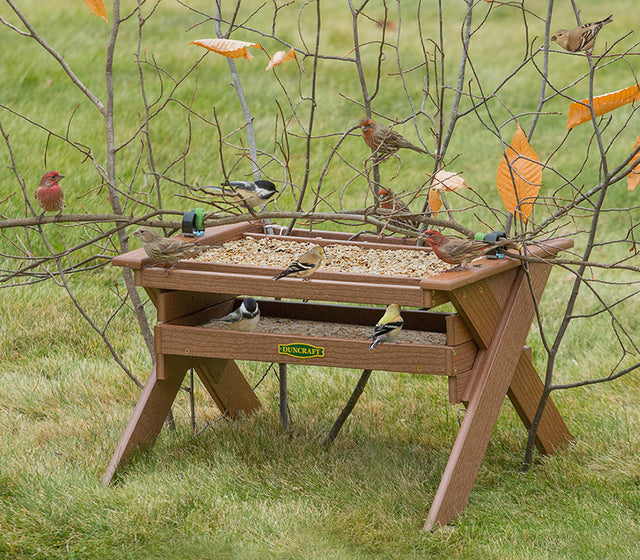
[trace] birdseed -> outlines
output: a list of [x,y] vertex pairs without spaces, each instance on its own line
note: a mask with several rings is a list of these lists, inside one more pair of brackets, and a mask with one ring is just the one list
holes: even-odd
[[[411,277],[422,277],[431,276],[446,270],[450,267],[431,252],[421,250],[403,249],[389,249],[367,248],[355,245],[325,244],[325,259],[320,269],[322,271],[379,275],[395,275]],[[203,262],[249,265],[259,267],[273,267],[279,269],[285,268],[312,247],[315,243],[292,241],[266,237],[260,238],[247,237],[238,240],[226,242],[221,246],[204,251],[192,260]]]

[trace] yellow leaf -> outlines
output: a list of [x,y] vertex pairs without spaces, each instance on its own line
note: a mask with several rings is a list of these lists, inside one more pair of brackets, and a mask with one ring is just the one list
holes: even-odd
[[[593,98],[593,103],[594,113],[596,117],[604,114],[632,102],[640,100],[640,86],[632,86],[621,90],[599,96]],[[591,120],[591,116],[588,104],[589,99],[584,99],[579,102],[571,102],[569,109],[567,123],[567,128],[570,129],[583,123]]]
[[429,189],[429,206],[434,218],[437,217],[438,212],[442,206],[442,201],[440,197],[439,190],[433,187]]
[[246,48],[250,46],[260,49],[262,48],[260,44],[236,40],[224,39],[214,38],[216,39],[203,39],[190,42],[189,44],[194,44],[229,58],[245,58],[250,61],[254,57]]
[[497,172],[497,185],[498,191],[508,212],[522,217],[526,220],[530,214],[542,183],[542,167],[536,154],[527,140],[519,124],[511,144],[507,149],[506,154],[501,160]]
[[108,23],[107,13],[105,5],[103,0],[84,0],[93,13],[103,19]]
[[295,52],[293,48],[287,53],[286,51],[277,51],[270,60],[265,70],[266,71],[285,62],[296,58]]
[[[638,162],[633,168],[630,172],[627,177],[628,190],[633,191],[637,186],[640,182],[640,162]],[[636,161],[640,160],[640,152],[631,159],[630,164]],[[632,151],[633,151],[640,146],[640,137],[639,135]]]
[[448,171],[441,169],[434,175],[431,187],[440,190],[456,191],[467,186],[463,178],[457,173]]

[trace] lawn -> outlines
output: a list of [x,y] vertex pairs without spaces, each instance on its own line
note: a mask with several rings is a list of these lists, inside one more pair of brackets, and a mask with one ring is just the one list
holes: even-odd
[[[292,431],[284,435],[279,428],[277,376],[263,363],[241,364],[263,405],[259,412],[232,422],[223,419],[203,387],[195,383],[196,434],[190,428],[189,393],[180,391],[174,410],[176,431],[164,430],[153,448],[139,452],[108,489],[99,483],[141,391],[114,361],[100,336],[83,319],[59,282],[45,275],[34,283],[0,282],[0,558],[15,559],[384,559],[626,559],[640,556],[640,382],[636,372],[611,382],[552,393],[575,441],[553,457],[538,457],[530,471],[521,471],[527,434],[509,402],[505,402],[466,511],[450,526],[424,533],[423,524],[450,452],[464,407],[448,404],[445,380],[377,372],[330,451],[320,444],[357,381],[360,371],[298,366],[288,368]],[[23,179],[30,197],[45,169],[59,168],[69,213],[110,213],[108,194],[92,162],[64,139],[90,147],[97,162],[105,166],[104,120],[55,62],[32,40],[0,27],[0,58],[5,77],[0,85],[0,125],[8,141],[0,144],[0,210],[2,220],[29,215],[15,173]],[[219,184],[221,175],[214,116],[230,143],[222,151],[237,175],[248,176],[252,168],[237,146],[246,144],[242,115],[225,60],[210,53],[177,89],[151,128],[154,166],[170,179],[160,182],[164,208],[190,209],[180,182]],[[366,179],[357,170],[368,153],[356,129],[321,178],[321,172],[339,136],[364,116],[360,86],[354,66],[325,59],[317,93],[309,182],[314,188],[322,177],[325,200],[317,209],[364,207]],[[279,181],[289,180],[275,207],[289,211],[303,179],[309,102],[303,102],[286,138],[280,132],[291,100],[311,93],[311,57],[278,68],[276,78],[263,70],[269,57],[254,49],[255,60],[236,62],[253,116],[259,147],[281,157],[289,149],[290,178],[274,160],[261,156],[265,171]],[[25,14],[90,89],[104,97],[104,53],[111,29],[80,1],[20,2]],[[215,36],[214,24],[178,2],[164,0],[144,24],[140,52],[164,71],[143,64],[149,100],[164,94],[205,52],[188,41]],[[129,305],[111,318],[125,292],[121,271],[103,259],[100,267],[68,277],[69,286],[93,321],[104,329],[120,359],[142,383],[152,363]],[[543,161],[558,172],[545,175],[544,196],[563,188],[561,177],[572,177],[588,191],[603,173],[586,124],[574,130],[564,144],[567,100],[556,98],[546,109],[531,143]],[[479,2],[473,20],[478,26],[488,13],[471,51],[474,70],[490,91],[525,57],[522,13],[512,7]],[[621,354],[606,314],[572,323],[556,363],[557,382],[567,383],[608,375]],[[494,183],[503,147],[480,111],[461,122],[448,152],[469,185],[492,207],[503,208]],[[135,55],[139,36],[135,14],[121,26],[115,68],[116,144],[125,143],[144,118]],[[509,82],[490,106],[507,143],[515,132],[512,113],[525,128],[531,124],[540,85],[539,75],[530,69]],[[415,14],[421,9],[423,37],[436,39],[440,31],[435,4],[406,1],[389,7],[389,19],[401,25],[399,47],[406,70],[423,60]],[[253,18],[263,32],[314,51],[315,4],[306,5],[298,22],[281,16],[302,6],[274,2]],[[125,213],[143,214],[141,201],[154,196],[150,157],[135,140],[118,150],[118,186],[132,189]],[[411,114],[409,100],[419,105],[424,72],[407,73],[408,96],[394,71],[395,50],[387,49],[375,110],[400,119]],[[584,22],[615,15],[596,43],[596,51],[640,25],[636,3],[620,0],[607,6],[591,0],[580,5]],[[336,57],[350,56],[353,43],[348,2],[322,3],[322,51]],[[638,222],[637,196],[619,183],[609,197],[600,232],[604,239],[619,239]],[[398,178],[393,162],[382,167],[383,177],[398,191],[426,182],[433,160],[413,152],[404,155]],[[629,56],[596,76],[597,94],[627,87],[639,53],[632,35],[615,52],[630,49]],[[560,267],[553,272],[541,308],[543,327],[556,329],[572,276]],[[454,84],[460,55],[460,33],[465,5],[445,4],[446,78]],[[37,254],[47,249],[35,230],[17,228],[0,236],[2,269],[16,269],[16,246]],[[626,156],[637,137],[637,116],[611,114],[608,153],[614,162]],[[585,58],[552,53],[550,80],[567,85],[587,70]],[[84,227],[44,226],[56,251],[76,243],[93,231]],[[591,271],[595,277],[631,283],[598,287],[604,297],[616,298],[623,289],[633,291],[638,274]],[[476,230],[495,218],[487,209],[467,210],[455,201],[456,219]],[[545,2],[527,2],[529,40],[544,35]],[[638,333],[637,297],[617,310],[629,333]],[[569,4],[555,8],[552,28],[571,26],[575,19]],[[545,369],[545,351],[534,327],[529,340],[539,372]],[[368,19],[361,22],[361,43],[379,40],[380,27]],[[378,47],[362,50],[371,88]],[[629,246],[603,245],[594,256],[628,252]],[[598,302],[585,294],[576,311],[588,315]],[[584,81],[566,91],[577,98],[588,96]],[[414,142],[417,132],[409,120],[398,128]],[[383,18],[384,6],[376,1],[368,9],[372,18]],[[0,16],[12,25],[21,25],[6,4]],[[189,5],[210,14],[214,3],[196,0]],[[269,27],[275,4],[283,6],[275,31]],[[241,19],[263,4],[252,1],[242,5]],[[272,38],[262,37],[270,55],[281,46]],[[564,228],[582,229],[589,223],[579,216]],[[120,11],[130,13],[138,3],[127,0]],[[154,322],[153,305],[146,301],[147,315]],[[624,363],[638,361],[631,350]],[[578,248],[587,236],[575,235]]]

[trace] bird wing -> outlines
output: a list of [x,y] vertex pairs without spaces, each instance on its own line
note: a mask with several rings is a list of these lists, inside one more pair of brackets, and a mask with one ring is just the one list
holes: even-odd
[[402,327],[404,322],[401,318],[400,320],[390,322],[383,324],[378,323],[374,328],[373,334],[371,338],[375,339],[391,332],[398,328]]

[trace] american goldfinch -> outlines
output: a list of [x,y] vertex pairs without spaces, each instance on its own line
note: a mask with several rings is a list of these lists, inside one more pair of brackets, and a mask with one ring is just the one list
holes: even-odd
[[205,250],[209,249],[212,246],[203,245],[199,245],[195,243],[172,238],[165,238],[150,228],[146,227],[141,227],[133,234],[141,239],[144,249],[147,254],[154,262],[162,264],[170,265],[167,276],[181,259],[192,257]]
[[231,329],[245,332],[249,332],[254,330],[260,318],[260,311],[257,303],[255,299],[249,297],[244,299],[240,307],[223,317],[213,319],[202,326],[209,327],[214,326],[215,323],[222,323],[228,325]]
[[403,200],[396,195],[392,190],[381,186],[378,191],[379,199],[379,213],[386,217],[387,216],[391,217],[390,222],[393,223],[395,222],[402,226],[413,229],[417,229],[421,226],[419,221],[410,217],[396,217],[396,214],[411,214],[413,213]]
[[362,119],[359,124],[364,140],[368,147],[372,149],[376,158],[380,159],[393,154],[401,148],[407,148],[422,153],[428,153],[427,151],[411,143],[393,129],[377,123],[369,119]]
[[313,248],[308,251],[291,264],[283,271],[274,277],[276,281],[286,276],[290,275],[308,280],[308,277],[312,275],[320,266],[324,257],[324,249],[319,245],[314,245]]
[[551,39],[559,44],[561,47],[570,52],[575,52],[589,50],[593,48],[596,37],[598,33],[605,24],[612,23],[612,13],[607,19],[597,22],[584,24],[571,30],[561,29],[555,32]]
[[400,307],[396,304],[391,304],[387,307],[383,316],[376,325],[372,337],[373,341],[369,348],[369,349],[373,349],[379,344],[386,342],[393,342],[402,330],[404,322],[400,314]]
[[42,215],[46,212],[56,212],[61,213],[64,207],[63,192],[57,181],[65,177],[57,171],[49,171],[43,175],[35,192],[35,197],[39,205],[43,210]]
[[251,208],[259,206],[267,202],[277,191],[274,183],[267,180],[259,180],[254,182],[246,181],[231,181],[221,187],[201,187],[206,191],[223,197],[234,204],[243,204]]

